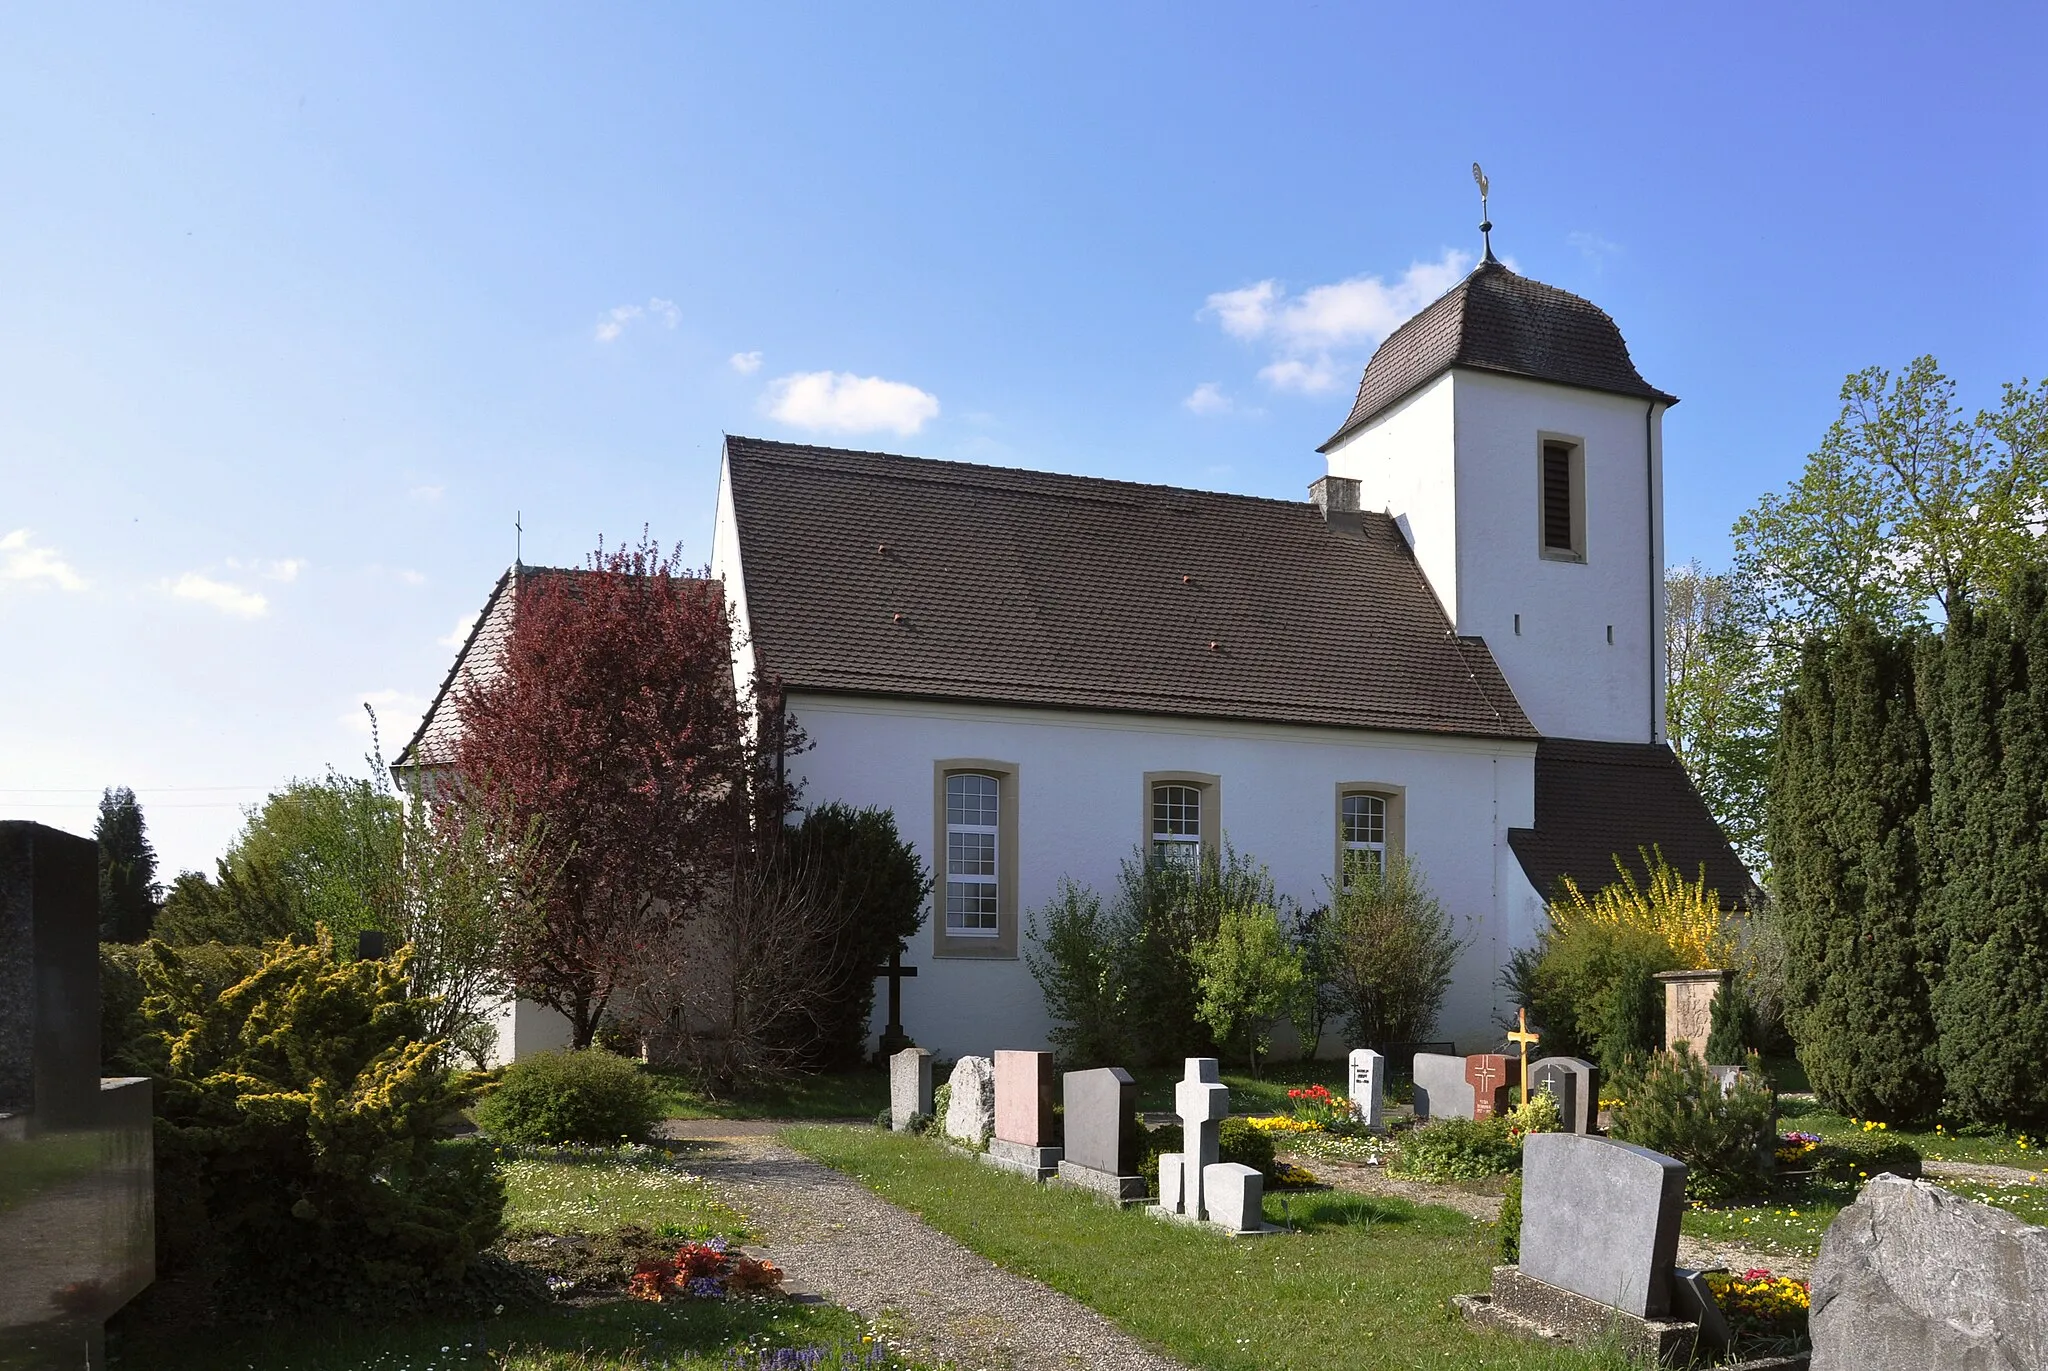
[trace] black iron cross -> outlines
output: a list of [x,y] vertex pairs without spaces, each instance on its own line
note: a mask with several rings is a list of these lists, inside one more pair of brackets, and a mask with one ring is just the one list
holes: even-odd
[[888,965],[874,969],[872,975],[889,979],[888,1005],[889,1013],[887,1026],[881,1038],[881,1053],[885,1058],[910,1045],[910,1041],[901,1024],[901,983],[903,979],[917,977],[917,967],[906,967],[901,964],[902,950],[899,946],[892,950]]

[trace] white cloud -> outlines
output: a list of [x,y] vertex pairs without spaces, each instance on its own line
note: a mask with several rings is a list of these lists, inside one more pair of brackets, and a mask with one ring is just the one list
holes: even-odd
[[232,616],[251,619],[264,616],[268,610],[268,600],[264,595],[196,572],[189,572],[162,586],[170,595],[200,603]]
[[729,364],[734,371],[742,375],[752,375],[761,368],[763,361],[763,353],[758,350],[733,354],[729,359]]
[[938,398],[912,385],[873,377],[860,377],[847,373],[821,371],[788,375],[772,382],[762,401],[769,416],[802,429],[840,433],[891,432],[905,437],[916,433],[940,411]]
[[1212,415],[1230,412],[1234,406],[1232,399],[1223,392],[1218,384],[1213,382],[1202,382],[1182,402],[1185,408],[1198,415]]
[[53,587],[64,591],[77,592],[87,589],[89,585],[54,549],[34,546],[32,530],[22,528],[0,536],[0,583],[17,583],[33,588]]
[[417,695],[391,688],[361,693],[348,711],[336,717],[339,722],[367,738],[371,731],[371,715],[362,707],[366,703],[375,709],[380,742],[388,748],[408,737],[426,711],[428,701]]
[[250,573],[266,579],[284,583],[295,582],[299,573],[307,564],[303,559],[247,560],[228,558],[225,563],[229,570]]
[[428,578],[425,574],[411,568],[401,568],[395,573],[400,580],[411,586],[417,586],[425,584]]
[[409,497],[415,500],[426,502],[438,501],[445,492],[445,486],[441,484],[422,484],[411,487],[408,492]]
[[476,612],[471,612],[458,618],[450,633],[437,640],[441,646],[459,649],[467,639],[478,616]]
[[1364,360],[1339,354],[1364,352],[1458,282],[1472,265],[1470,254],[1448,248],[1437,261],[1415,262],[1393,282],[1371,274],[1311,287],[1292,295],[1276,280],[1266,279],[1245,287],[1210,294],[1198,318],[1213,315],[1226,335],[1271,345],[1274,357],[1258,374],[1273,389],[1310,394],[1322,393],[1342,387],[1347,373]]
[[654,296],[645,305],[627,304],[614,307],[602,315],[594,330],[594,339],[601,343],[609,343],[620,337],[628,326],[638,320],[651,317],[660,322],[668,329],[675,329],[680,322],[681,312],[674,302]]

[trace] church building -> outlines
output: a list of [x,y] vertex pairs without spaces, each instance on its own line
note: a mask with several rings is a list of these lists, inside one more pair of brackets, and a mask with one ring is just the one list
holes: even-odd
[[[1026,963],[1032,916],[1067,878],[1108,896],[1132,854],[1177,861],[1224,842],[1268,866],[1280,891],[1308,907],[1326,902],[1344,864],[1404,852],[1451,915],[1465,946],[1436,1036],[1476,1052],[1495,1042],[1506,959],[1539,935],[1545,898],[1567,874],[1595,889],[1649,844],[1736,903],[1752,884],[1665,742],[1661,421],[1676,399],[1642,379],[1613,320],[1589,301],[1513,272],[1491,257],[1389,337],[1375,351],[1305,500],[1289,501],[734,437],[723,448],[712,564],[735,614],[735,674],[772,673],[813,746],[791,760],[807,801],[886,807],[934,874],[929,920],[904,959],[903,1022],[912,1039],[943,1056],[1045,1046],[1050,1020]],[[407,753],[419,759],[453,714],[446,685]],[[488,611],[463,658],[490,650]]]

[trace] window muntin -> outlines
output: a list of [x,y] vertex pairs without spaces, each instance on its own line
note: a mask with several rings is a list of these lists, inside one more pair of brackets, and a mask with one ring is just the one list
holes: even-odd
[[1367,870],[1377,873],[1385,872],[1388,824],[1388,802],[1386,796],[1367,792],[1346,793],[1341,797],[1340,820],[1340,847],[1348,885],[1352,870]]
[[946,777],[946,933],[957,936],[992,937],[998,933],[998,833],[1002,786],[998,777],[981,773],[958,773]]
[[1546,550],[1569,554],[1576,553],[1578,546],[1575,531],[1572,468],[1573,449],[1566,443],[1544,443],[1542,461],[1543,545]]
[[1152,791],[1152,846],[1155,860],[1191,868],[1199,864],[1202,835],[1203,794],[1201,787],[1186,783],[1168,782],[1154,785]]

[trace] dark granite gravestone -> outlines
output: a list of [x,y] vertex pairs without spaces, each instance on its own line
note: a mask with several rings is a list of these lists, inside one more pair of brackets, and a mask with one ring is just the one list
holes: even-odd
[[1549,1057],[1534,1062],[1530,1068],[1530,1090],[1537,1093],[1548,1092],[1556,1099],[1563,1119],[1564,1132],[1589,1134],[1597,1131],[1599,1071],[1592,1062],[1572,1057]]
[[1145,1198],[1146,1185],[1139,1171],[1138,1138],[1134,1125],[1137,1093],[1133,1078],[1121,1068],[1105,1068],[1065,1073],[1063,1080],[1064,1124],[1064,1154],[1058,1165],[1058,1178],[1123,1202]]
[[30,1178],[0,1210],[0,1366],[72,1370],[103,1366],[103,1321],[154,1278],[153,1151],[150,1081],[100,1078],[97,851],[94,842],[32,823],[0,822],[0,1174]]
[[1486,1119],[1512,1109],[1516,1101],[1516,1085],[1519,1079],[1519,1059],[1513,1059],[1501,1054],[1477,1054],[1465,1058],[1465,1077],[1473,1092],[1472,1118]]
[[1412,1057],[1414,1115],[1418,1119],[1473,1118],[1474,1090],[1466,1075],[1466,1060],[1461,1057],[1417,1051]]

